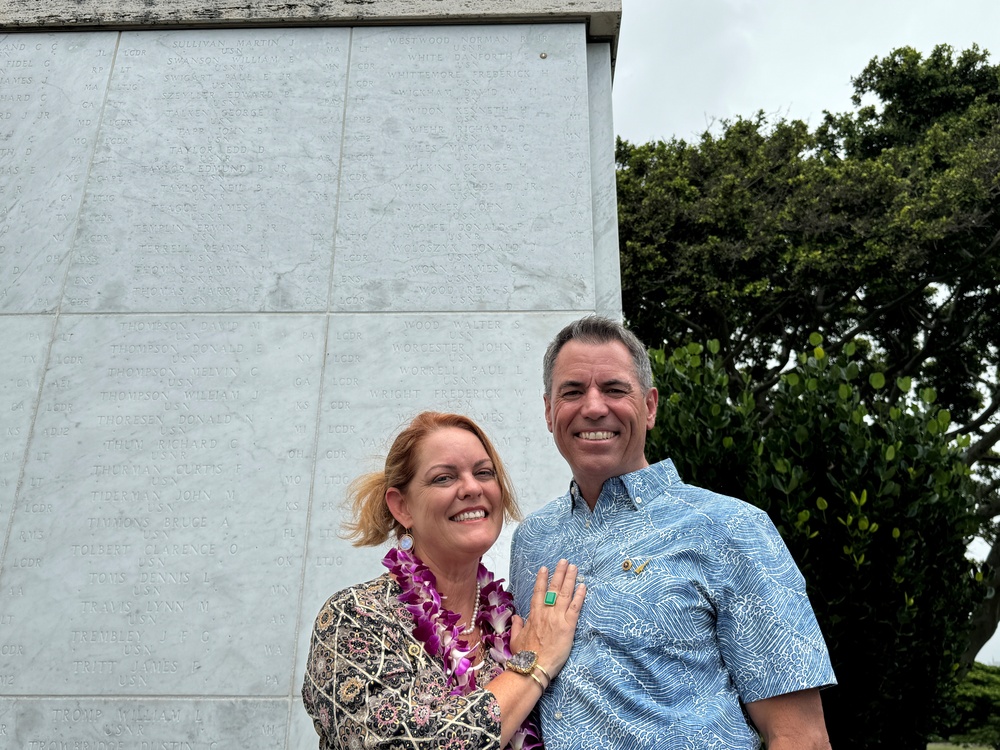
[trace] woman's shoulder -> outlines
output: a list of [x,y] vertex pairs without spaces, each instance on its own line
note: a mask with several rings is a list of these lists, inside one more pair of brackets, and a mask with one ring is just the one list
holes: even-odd
[[342,615],[359,616],[385,615],[397,606],[398,586],[389,574],[385,573],[371,580],[344,588],[330,596],[321,608],[316,620],[317,628],[321,630],[327,628]]
[[328,598],[327,603],[332,602],[354,600],[366,600],[372,597],[382,597],[395,584],[391,576],[387,572],[370,580],[349,586],[336,592]]

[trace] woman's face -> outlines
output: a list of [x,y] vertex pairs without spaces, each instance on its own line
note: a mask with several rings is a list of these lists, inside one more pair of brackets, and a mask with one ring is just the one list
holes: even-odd
[[450,427],[437,430],[426,436],[416,449],[416,471],[404,494],[391,487],[386,497],[393,515],[410,530],[414,538],[414,550],[425,564],[438,569],[475,563],[494,544],[502,528],[504,514],[500,487],[493,464],[481,442],[472,432],[459,428]]

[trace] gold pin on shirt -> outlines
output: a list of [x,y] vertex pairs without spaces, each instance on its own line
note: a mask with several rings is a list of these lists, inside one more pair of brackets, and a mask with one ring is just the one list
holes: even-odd
[[640,574],[644,570],[651,560],[648,560],[637,567],[635,567],[633,563],[630,559],[626,558],[622,563],[622,567],[623,571],[627,571],[632,570],[636,575]]

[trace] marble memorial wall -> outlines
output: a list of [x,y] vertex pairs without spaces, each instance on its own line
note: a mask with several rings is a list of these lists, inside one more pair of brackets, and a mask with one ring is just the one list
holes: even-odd
[[[394,433],[420,409],[455,410],[476,418],[496,441],[529,511],[564,490],[569,475],[543,423],[539,359],[548,340],[564,323],[589,312],[620,312],[608,45],[587,43],[583,24],[31,33],[0,36],[0,586],[0,746],[28,750],[202,750],[314,747],[315,736],[298,698],[311,620],[329,593],[380,573],[383,550],[357,550],[338,535],[345,487],[359,472],[376,467]],[[506,576],[509,529],[486,562]]]

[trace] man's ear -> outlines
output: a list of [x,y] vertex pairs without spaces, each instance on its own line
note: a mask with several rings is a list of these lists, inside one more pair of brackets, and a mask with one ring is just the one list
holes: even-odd
[[647,416],[646,427],[647,431],[654,427],[657,410],[658,400],[658,390],[653,386],[646,395],[645,399],[647,411]]
[[544,406],[544,415],[547,427],[551,434],[553,430],[551,415],[551,402],[548,394],[543,394]]
[[391,487],[387,489],[385,497],[388,508],[393,517],[403,526],[408,529],[412,527],[412,517],[407,509],[405,496],[396,487]]

